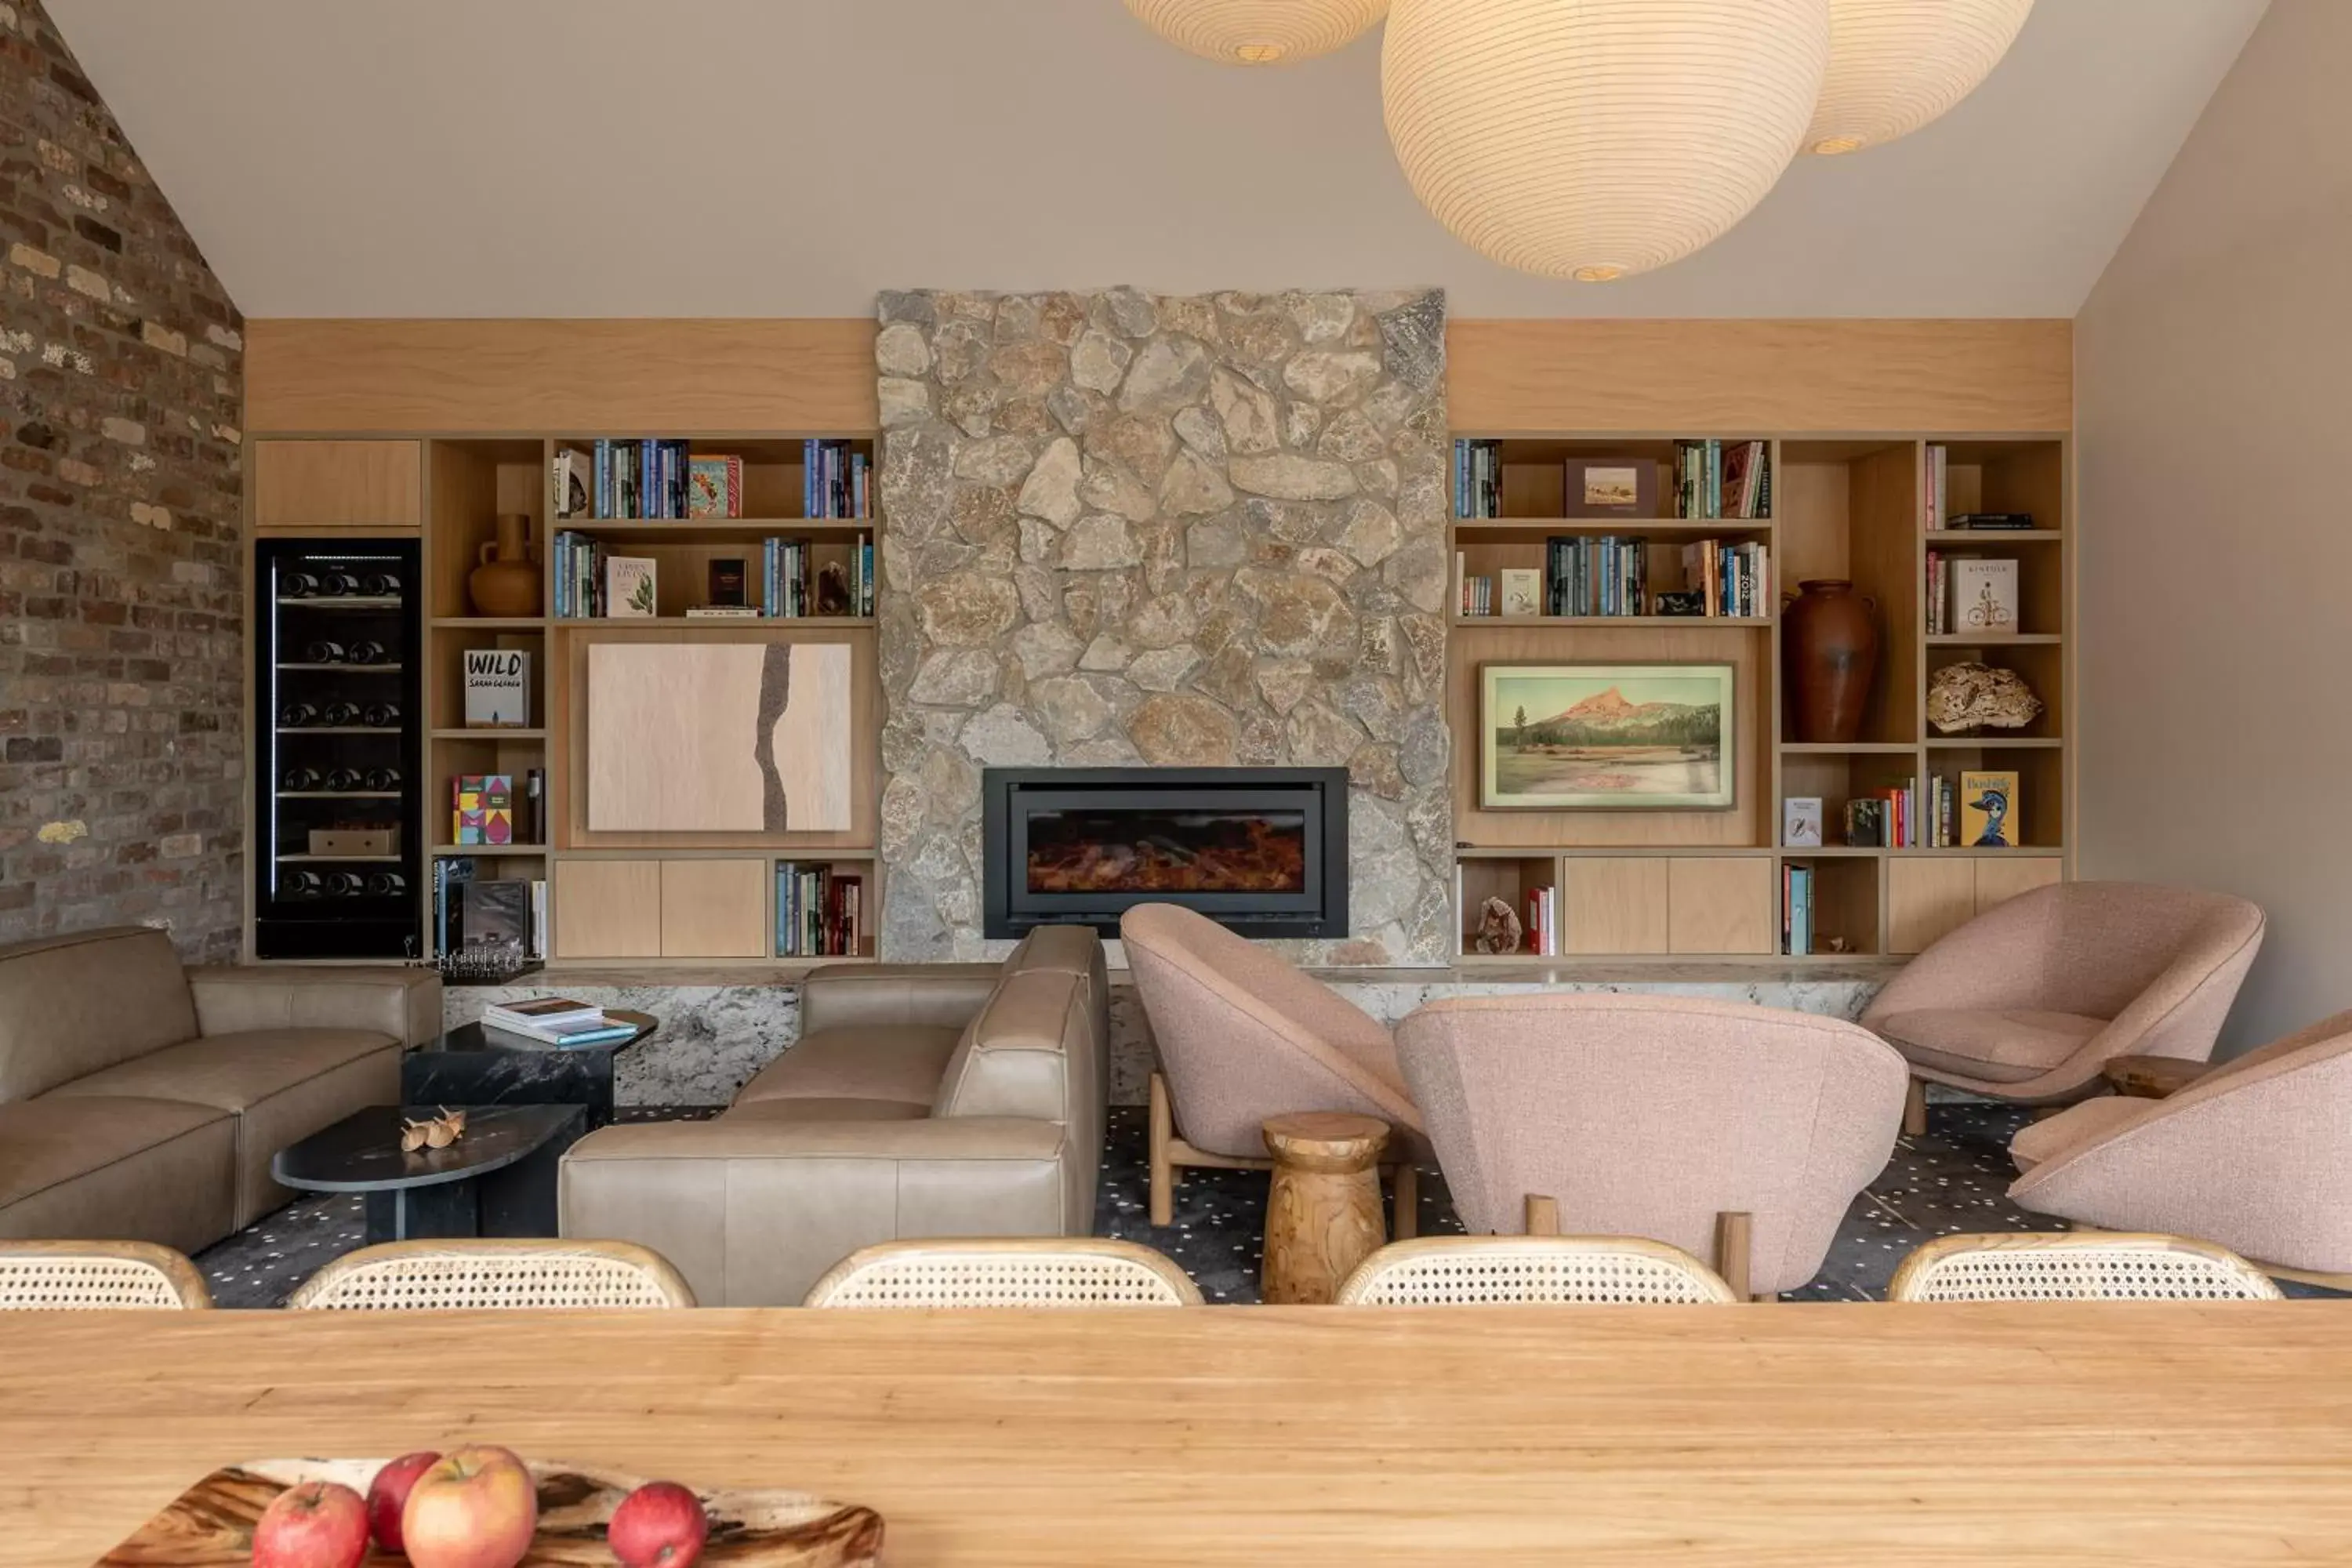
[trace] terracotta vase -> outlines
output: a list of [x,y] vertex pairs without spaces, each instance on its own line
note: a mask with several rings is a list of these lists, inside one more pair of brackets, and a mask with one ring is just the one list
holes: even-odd
[[1859,737],[1881,647],[1873,605],[1844,580],[1807,580],[1783,612],[1784,657],[1794,739],[1802,743],[1852,743]]
[[529,531],[530,520],[522,514],[504,514],[497,519],[497,540],[481,544],[477,565],[468,577],[468,593],[476,614],[486,616],[527,618],[540,615],[541,574],[533,561]]

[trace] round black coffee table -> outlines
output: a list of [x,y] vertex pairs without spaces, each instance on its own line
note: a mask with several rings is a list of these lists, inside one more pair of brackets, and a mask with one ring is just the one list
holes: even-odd
[[658,1028],[658,1019],[639,1011],[608,1010],[606,1017],[636,1029],[631,1037],[583,1047],[560,1047],[473,1023],[462,1025],[408,1052],[403,1058],[401,1094],[410,1102],[478,1105],[574,1104],[587,1107],[591,1130],[609,1124],[613,1116],[614,1062],[619,1054],[648,1039]]
[[446,1148],[404,1152],[399,1145],[405,1121],[426,1121],[438,1113],[439,1106],[373,1107],[361,1110],[274,1155],[271,1174],[284,1186],[308,1191],[365,1194],[369,1242],[429,1237],[490,1236],[553,1237],[556,1233],[556,1177],[561,1153],[587,1131],[585,1107],[562,1104],[468,1107],[466,1133]]

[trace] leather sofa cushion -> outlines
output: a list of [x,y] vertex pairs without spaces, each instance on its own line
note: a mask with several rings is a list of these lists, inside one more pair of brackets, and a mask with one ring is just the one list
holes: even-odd
[[0,1106],[0,1237],[17,1238],[143,1239],[193,1253],[228,1234],[233,1223],[236,1118],[215,1108],[150,1098],[55,1097]]
[[97,1095],[178,1100],[229,1111],[242,1111],[289,1088],[372,1055],[398,1052],[398,1042],[389,1035],[359,1030],[285,1028],[218,1035],[185,1040],[57,1088],[50,1097]]
[[2012,1083],[2038,1078],[2060,1067],[2108,1026],[2106,1020],[2068,1013],[2026,1010],[1927,1009],[1899,1013],[1874,1021],[1874,1030],[1917,1065],[1991,1083]]
[[443,1001],[441,981],[434,971],[376,966],[295,968],[277,967],[204,967],[186,972],[202,1034],[210,1036],[270,1029],[361,1029],[385,1035],[404,1045],[420,1044],[443,1033]]
[[0,1102],[22,1100],[198,1034],[198,1026],[184,970],[167,935],[159,930],[112,927],[0,948]]
[[2052,1117],[2029,1123],[2015,1135],[2010,1147],[2012,1160],[2021,1173],[2084,1142],[2101,1137],[2154,1110],[2161,1101],[2122,1096],[2108,1096],[2084,1100]]
[[895,1101],[929,1105],[960,1036],[955,1028],[899,1025],[821,1029],[802,1038],[747,1083],[735,1099],[738,1106],[775,1099],[838,1099]]
[[1073,1120],[1070,1097],[1073,1075],[1089,1078],[1092,1057],[1091,1021],[1085,1005],[1086,983],[1079,975],[1050,968],[1010,973],[962,1037],[937,1084],[930,1112],[938,1116],[1019,1116],[1060,1122]]
[[803,1037],[840,1028],[889,1026],[919,1026],[961,1030],[982,1006],[1002,975],[1002,966],[995,964],[828,965],[812,972],[802,984],[800,1026]]
[[927,1103],[872,1099],[809,1097],[769,1099],[738,1103],[720,1118],[731,1125],[761,1122],[789,1122],[808,1123],[908,1121],[928,1119],[931,1110]]

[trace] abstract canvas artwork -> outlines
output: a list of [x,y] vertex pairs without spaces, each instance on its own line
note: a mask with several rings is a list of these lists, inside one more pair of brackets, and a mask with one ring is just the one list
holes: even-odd
[[854,695],[853,648],[845,643],[712,642],[684,643],[598,642],[587,650],[587,818],[591,831],[746,833],[844,831],[852,826],[851,733]]
[[1484,809],[1726,809],[1734,805],[1733,768],[1736,669],[1730,664],[1529,666],[1482,666],[1480,805]]

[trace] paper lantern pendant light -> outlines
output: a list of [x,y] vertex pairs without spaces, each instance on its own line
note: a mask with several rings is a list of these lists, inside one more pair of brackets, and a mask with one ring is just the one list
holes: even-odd
[[1537,275],[1599,282],[1662,267],[1703,247],[1735,225],[1770,190],[1798,150],[1821,88],[1830,46],[1828,0],[1393,0],[1382,53],[1383,100],[1389,133],[1414,194],[1455,237],[1499,262]]
[[1190,52],[1221,63],[1248,65],[1286,64],[1335,51],[1374,27],[1388,11],[1390,0],[1125,0],[1128,9],[1155,33]]
[[2033,0],[1831,0],[1832,49],[1824,86],[1804,143],[1808,152],[1823,154],[1843,153],[1882,144],[1909,133],[1941,116],[1976,89],[2004,57],[2032,10]]

